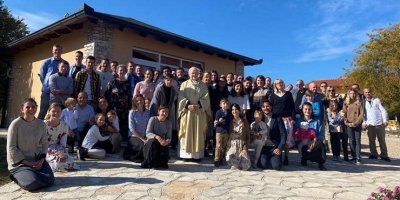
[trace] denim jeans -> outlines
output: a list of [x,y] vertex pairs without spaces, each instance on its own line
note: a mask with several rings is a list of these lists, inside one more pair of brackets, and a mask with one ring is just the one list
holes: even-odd
[[361,125],[360,125],[356,127],[347,127],[347,132],[348,134],[351,151],[351,154],[353,158],[360,159],[361,157]]
[[40,170],[36,170],[31,167],[23,165],[11,170],[10,171],[11,175],[10,176],[12,180],[22,188],[29,191],[33,191],[42,188],[50,186],[54,183],[54,176],[52,171],[49,165],[46,161],[44,161],[41,169]]

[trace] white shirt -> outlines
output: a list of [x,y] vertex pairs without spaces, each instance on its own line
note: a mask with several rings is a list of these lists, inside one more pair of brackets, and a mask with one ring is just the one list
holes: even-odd
[[91,80],[91,76],[88,72],[87,77],[87,78],[84,89],[84,92],[86,92],[88,97],[88,100],[92,100],[91,89],[91,83],[90,85]]
[[365,113],[364,115],[366,124],[372,126],[378,126],[383,124],[387,122],[388,121],[388,117],[387,112],[383,106],[382,105],[380,99],[376,98],[372,98],[371,101],[365,100],[365,104],[364,105],[365,109]]
[[99,129],[97,125],[93,125],[89,130],[83,141],[82,146],[83,147],[87,149],[91,149],[98,141],[104,141],[108,139],[110,137],[108,136],[102,136],[100,133]]
[[78,111],[76,110],[71,110],[67,108],[65,108],[64,110],[63,108],[60,119],[66,123],[71,131],[77,128]]

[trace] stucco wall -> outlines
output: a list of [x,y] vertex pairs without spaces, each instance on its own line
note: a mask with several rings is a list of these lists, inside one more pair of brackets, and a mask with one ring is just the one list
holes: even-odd
[[125,63],[132,60],[132,51],[134,47],[140,48],[157,52],[191,60],[198,61],[204,63],[206,71],[209,71],[213,69],[217,70],[221,74],[225,74],[229,72],[235,72],[235,62],[231,60],[221,58],[215,55],[209,55],[204,53],[200,51],[198,52],[191,50],[187,48],[182,48],[176,45],[169,42],[167,43],[162,42],[150,35],[146,37],[141,36],[132,30],[130,29],[124,29],[122,32],[118,29],[114,29],[114,40],[111,54],[111,58],[120,62],[121,63]]
[[[221,74],[225,74],[229,72],[241,73],[242,71],[233,60],[221,58],[215,55],[209,55],[200,51],[198,52],[186,48],[182,48],[169,42],[165,43],[158,40],[152,36],[143,37],[131,29],[125,29],[121,31],[113,26],[100,24],[85,23],[82,29],[76,30],[69,34],[61,35],[60,37],[33,47],[15,54],[12,70],[12,77],[10,87],[10,94],[8,102],[8,109],[7,122],[9,123],[14,119],[20,115],[19,106],[24,98],[31,97],[35,98],[40,106],[41,83],[38,74],[41,66],[44,60],[52,56],[52,45],[59,44],[63,47],[63,51],[62,58],[73,64],[74,63],[75,51],[80,50],[86,53],[90,48],[84,46],[92,42],[100,42],[97,40],[90,40],[90,30],[99,30],[95,32],[108,33],[112,29],[113,37],[105,37],[108,45],[111,44],[110,48],[106,48],[92,49],[92,52],[97,55],[109,55],[111,60],[116,60],[122,63],[126,63],[132,60],[132,51],[135,47],[149,50],[186,59],[201,62],[205,64],[205,69],[208,71],[215,69]],[[108,27],[106,31],[102,31],[104,27]],[[99,52],[102,50],[108,52]]]
[[28,97],[33,97],[40,106],[41,83],[38,74],[41,66],[44,60],[52,56],[52,46],[55,44],[60,44],[63,48],[62,58],[71,63],[75,63],[75,51],[80,50],[82,51],[85,38],[85,26],[83,29],[75,30],[71,34],[61,35],[60,37],[25,50],[17,53],[14,58],[12,69],[10,88],[10,94],[8,102],[8,109],[7,122],[10,123],[12,119],[14,119],[20,115],[19,107],[23,100]]

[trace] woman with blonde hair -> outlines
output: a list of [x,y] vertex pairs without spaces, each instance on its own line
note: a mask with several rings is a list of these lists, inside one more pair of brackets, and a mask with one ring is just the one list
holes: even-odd
[[347,133],[349,138],[350,146],[351,150],[352,160],[354,160],[356,164],[361,164],[361,156],[360,158],[361,150],[361,131],[362,127],[361,126],[363,121],[364,111],[362,103],[357,93],[354,89],[350,89],[347,93],[347,97],[346,98],[343,106],[344,118],[344,122],[347,127]]
[[294,139],[292,135],[294,122],[293,117],[295,113],[294,101],[291,93],[285,90],[284,82],[280,79],[276,79],[274,82],[274,92],[269,96],[269,100],[271,104],[272,108],[272,118],[282,118],[285,125],[287,135],[287,139],[285,147],[284,165],[288,165],[288,154],[289,150],[294,144]]
[[68,155],[67,146],[67,135],[73,135],[72,131],[69,129],[67,124],[60,120],[61,110],[61,105],[56,103],[52,103],[49,107],[44,121],[47,126],[49,146],[47,151],[46,160],[49,164],[53,171],[68,171],[78,169],[77,165],[74,165],[73,158],[69,153]]

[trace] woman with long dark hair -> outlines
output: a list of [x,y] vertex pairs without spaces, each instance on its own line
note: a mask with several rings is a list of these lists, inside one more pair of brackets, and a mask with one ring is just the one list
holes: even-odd
[[240,82],[235,82],[231,93],[228,98],[228,102],[229,101],[231,105],[234,104],[238,104],[241,109],[242,115],[242,116],[246,116],[248,110],[250,110],[250,103],[247,93],[246,95],[244,91],[243,84]]

